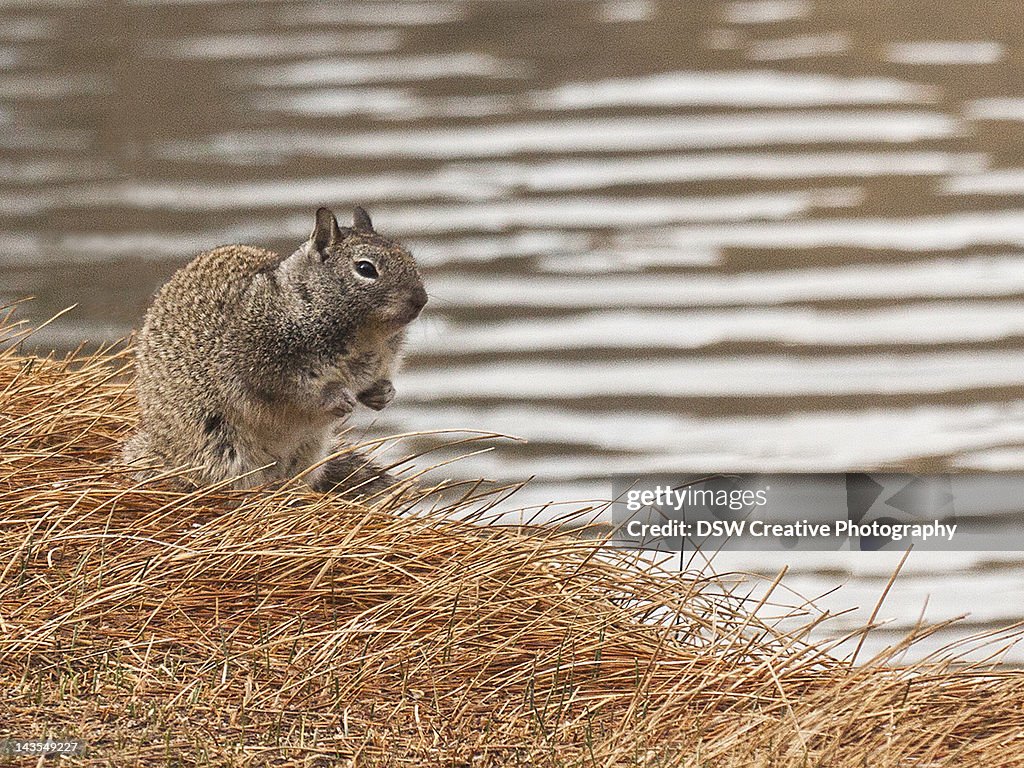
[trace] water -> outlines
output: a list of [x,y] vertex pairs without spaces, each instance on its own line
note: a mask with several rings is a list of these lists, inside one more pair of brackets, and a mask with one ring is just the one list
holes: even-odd
[[[994,0],[964,15],[961,4],[747,0],[682,4],[644,0],[540,2],[480,0],[394,2],[0,1],[0,303],[34,294],[23,315],[39,321],[76,302],[79,307],[36,337],[45,349],[116,339],[138,324],[153,291],[192,254],[238,240],[289,252],[309,233],[316,205],[367,206],[381,231],[406,239],[422,263],[432,302],[415,328],[395,405],[356,428],[359,435],[465,427],[522,436],[443,469],[448,476],[535,479],[519,503],[607,498],[609,472],[868,469],[1013,471],[1024,469],[1024,77],[1024,18],[1016,2]],[[928,595],[927,620],[972,613],[955,635],[1019,619],[1020,564],[1012,557],[965,555],[954,567],[914,554],[886,609],[895,622],[865,646],[883,644],[915,623]],[[790,560],[788,583],[808,597],[847,584],[825,601],[832,608],[874,605],[894,562]],[[783,559],[719,563],[747,570],[773,571]],[[840,619],[853,627],[866,611]]]

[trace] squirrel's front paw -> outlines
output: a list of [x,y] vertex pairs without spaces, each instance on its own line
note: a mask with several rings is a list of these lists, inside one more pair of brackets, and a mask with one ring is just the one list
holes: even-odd
[[359,402],[372,409],[378,411],[383,409],[393,400],[395,393],[395,389],[391,381],[387,379],[379,379],[368,388],[357,395]]
[[321,400],[322,404],[330,414],[339,418],[347,416],[354,410],[357,401],[355,397],[349,389],[340,384],[330,384],[325,386],[321,395]]

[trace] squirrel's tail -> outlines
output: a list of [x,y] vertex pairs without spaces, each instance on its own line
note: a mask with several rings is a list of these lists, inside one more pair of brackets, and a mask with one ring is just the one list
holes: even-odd
[[333,458],[320,467],[311,486],[317,491],[337,493],[347,498],[364,497],[371,497],[388,490],[398,482],[397,478],[377,465],[365,455],[355,452],[348,452]]

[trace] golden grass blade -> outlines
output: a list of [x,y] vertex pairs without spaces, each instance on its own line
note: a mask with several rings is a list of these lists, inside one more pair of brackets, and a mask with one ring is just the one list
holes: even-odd
[[[1021,625],[949,643],[920,662],[900,666],[892,660],[947,625],[924,625],[859,667],[831,657],[831,644],[812,640],[832,617],[815,612],[806,598],[786,608],[784,574],[748,595],[706,565],[673,570],[646,553],[609,548],[607,530],[588,540],[563,529],[601,508],[583,501],[570,513],[542,507],[559,525],[487,525],[520,486],[433,482],[422,468],[400,490],[355,502],[290,486],[242,491],[219,485],[184,493],[165,482],[188,475],[187,466],[139,484],[117,463],[118,447],[135,417],[125,350],[112,347],[90,357],[26,358],[11,348],[0,354],[0,717],[5,734],[76,736],[91,744],[83,765],[205,765],[854,766],[1024,765],[1024,681],[1020,673],[991,665],[1024,631]],[[418,441],[420,458],[440,449],[474,451],[500,435],[451,431],[395,436]],[[769,624],[761,614],[779,606],[785,625]],[[897,568],[874,610],[870,626],[899,573]],[[982,662],[960,658],[981,645]]]

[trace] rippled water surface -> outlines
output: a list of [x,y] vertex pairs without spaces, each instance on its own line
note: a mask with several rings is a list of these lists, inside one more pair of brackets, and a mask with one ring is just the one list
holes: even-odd
[[[194,253],[221,243],[247,242],[289,252],[308,235],[316,205],[367,206],[380,230],[408,241],[423,266],[432,302],[416,325],[396,404],[359,428],[365,435],[465,427],[523,436],[446,468],[448,474],[514,480],[536,476],[520,503],[608,497],[608,473],[662,470],[812,471],[863,468],[1008,471],[1024,469],[1024,17],[1017,0],[984,3],[778,0],[684,3],[629,1],[286,2],[1,0],[0,5],[0,303],[34,294],[23,315],[40,320],[76,302],[79,307],[37,336],[40,345],[61,348],[121,337],[137,324],[153,291]],[[896,628],[913,626],[926,594],[935,619],[973,611],[965,631],[1020,619],[1020,565],[965,555],[955,566],[971,577],[950,581],[947,564],[916,560],[892,599]],[[873,605],[890,567],[827,563],[807,561],[792,576],[809,597],[847,581],[834,606]],[[737,564],[771,570],[783,561]]]

